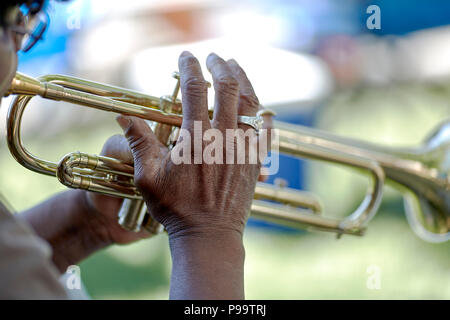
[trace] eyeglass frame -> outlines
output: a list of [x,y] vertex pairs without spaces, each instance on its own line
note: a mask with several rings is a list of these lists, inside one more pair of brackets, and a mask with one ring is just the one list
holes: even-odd
[[[19,50],[23,52],[28,52],[38,41],[43,39],[43,35],[48,28],[49,22],[49,17],[47,13],[40,8],[34,12],[28,8],[25,8],[29,10],[25,16],[22,12],[21,7],[16,6],[6,15],[9,21],[6,21],[6,25],[7,25],[10,31],[14,32],[17,36],[21,37],[20,39],[16,38],[15,40],[20,46]],[[35,34],[36,29],[30,30],[26,28],[23,24],[25,24],[32,19],[36,19],[36,18],[40,19],[39,23],[36,27],[41,26],[41,30],[39,30],[38,34]],[[24,47],[23,41],[23,37],[27,35],[30,37],[29,43]]]
[[[10,30],[23,37],[23,36],[27,35],[32,39],[30,43],[23,47],[23,43],[21,46],[20,50],[23,52],[27,52],[39,41],[43,39],[43,36],[45,32],[48,28],[49,17],[47,13],[45,13],[41,12],[37,14],[42,17],[42,19],[38,25],[39,26],[43,26],[40,31],[36,35],[35,32],[36,29],[32,30],[29,30],[22,26],[18,25],[17,25],[10,27]],[[42,24],[40,23],[45,22]]]

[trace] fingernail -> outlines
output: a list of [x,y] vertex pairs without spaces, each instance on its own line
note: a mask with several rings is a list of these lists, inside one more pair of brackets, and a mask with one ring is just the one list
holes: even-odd
[[130,126],[131,120],[129,117],[121,115],[120,115],[116,117],[116,120],[122,129],[123,130],[125,130]]

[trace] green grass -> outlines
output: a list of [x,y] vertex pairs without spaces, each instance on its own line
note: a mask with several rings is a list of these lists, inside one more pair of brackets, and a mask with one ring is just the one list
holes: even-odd
[[[245,236],[246,260],[245,267],[245,278],[246,298],[252,299],[450,299],[450,259],[448,255],[450,244],[430,244],[418,239],[412,232],[403,217],[384,209],[371,224],[368,233],[363,237],[345,236],[338,241],[334,235],[325,233],[302,233],[296,234],[264,231],[255,228],[247,229]],[[91,257],[81,264],[82,277],[87,288],[92,297],[98,299],[167,299],[169,290],[170,260],[166,235],[161,236],[128,246],[114,246]],[[367,268],[373,264],[381,269],[381,290],[369,290],[366,285],[368,278]]]
[[[245,277],[246,296],[250,299],[370,299],[418,299],[425,298],[450,299],[450,244],[429,244],[414,235],[403,216],[401,202],[397,196],[378,213],[364,237],[345,236],[338,241],[333,234],[321,233],[284,233],[248,227],[245,236],[246,258]],[[169,290],[170,268],[170,257],[166,235],[163,235],[127,246],[113,246],[95,254],[81,263],[81,275],[87,289],[93,299],[167,299]],[[2,139],[0,146],[0,190],[18,211],[36,204],[55,193],[64,189],[55,178],[43,176],[27,170],[13,160]],[[57,160],[65,153],[76,150],[96,153],[109,135],[120,132],[108,117],[109,125],[100,125],[94,130],[82,126],[65,134],[54,135],[41,140],[39,135],[25,137],[32,150],[47,158]],[[368,277],[367,268],[372,265],[378,266],[381,271],[381,290],[368,290],[366,284]]]

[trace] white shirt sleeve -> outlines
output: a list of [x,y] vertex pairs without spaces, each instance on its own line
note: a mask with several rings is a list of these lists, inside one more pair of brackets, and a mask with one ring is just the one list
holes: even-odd
[[59,281],[59,273],[51,260],[51,248],[48,243],[38,237],[26,223],[10,214],[0,202],[0,299],[67,299],[67,295],[63,287]]

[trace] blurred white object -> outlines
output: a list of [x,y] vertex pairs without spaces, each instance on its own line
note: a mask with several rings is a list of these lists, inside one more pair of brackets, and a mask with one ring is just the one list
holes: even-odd
[[[155,95],[166,94],[171,92],[173,84],[170,80],[170,75],[172,71],[178,70],[178,57],[185,50],[189,51],[198,58],[202,66],[204,75],[207,80],[211,82],[211,77],[206,68],[206,58],[210,52],[214,52],[225,59],[233,58],[243,67],[252,83],[261,103],[265,105],[313,101],[323,98],[331,92],[332,84],[328,71],[322,62],[314,56],[303,54],[299,54],[261,44],[249,43],[245,41],[234,40],[226,38],[220,38],[193,43],[167,46],[146,49],[135,54],[130,60],[127,83],[133,88]],[[213,90],[209,90],[209,102],[213,102]]]
[[373,84],[389,84],[392,82],[431,82],[447,81],[450,75],[450,27],[444,25],[443,27],[421,30],[409,34],[401,37],[395,36],[387,37],[363,36],[358,39],[359,60],[355,59],[359,66],[362,78],[368,83]]

